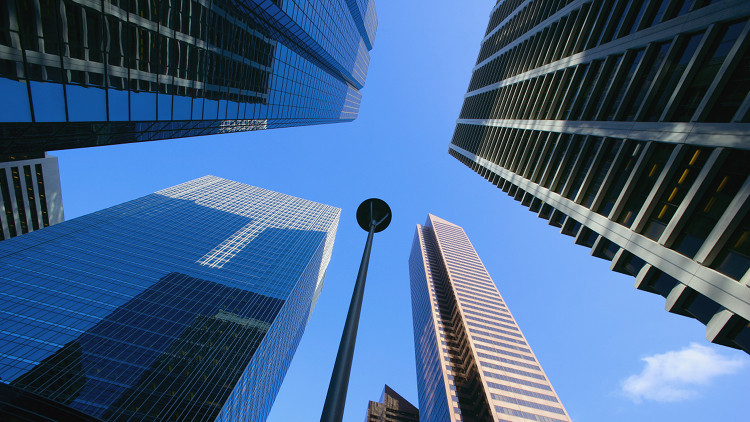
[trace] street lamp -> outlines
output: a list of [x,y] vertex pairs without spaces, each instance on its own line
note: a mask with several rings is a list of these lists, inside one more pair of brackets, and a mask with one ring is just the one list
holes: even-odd
[[363,230],[368,231],[368,235],[345,324],[321,418],[321,422],[342,422],[355,344],[370,254],[374,233],[380,232],[387,228],[391,220],[391,210],[385,201],[375,198],[365,200],[359,205],[356,215],[357,222]]

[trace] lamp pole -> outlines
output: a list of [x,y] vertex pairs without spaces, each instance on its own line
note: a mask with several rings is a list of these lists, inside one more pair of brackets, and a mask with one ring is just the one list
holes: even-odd
[[357,222],[363,230],[368,231],[368,235],[342,335],[321,418],[321,422],[338,422],[342,421],[355,345],[370,255],[374,234],[387,228],[391,220],[391,211],[386,202],[376,198],[366,200],[359,205],[356,215]]

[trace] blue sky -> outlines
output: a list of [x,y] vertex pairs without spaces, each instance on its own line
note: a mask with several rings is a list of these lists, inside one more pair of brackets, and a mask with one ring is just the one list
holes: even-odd
[[743,352],[710,344],[704,339],[705,327],[697,321],[664,312],[664,298],[633,289],[634,278],[609,271],[609,262],[590,256],[590,250],[578,245],[446,153],[493,2],[402,1],[378,1],[379,27],[359,118],[353,123],[294,128],[54,152],[60,162],[65,211],[67,220],[207,174],[211,174],[343,208],[340,225],[325,286],[268,420],[274,422],[319,420],[366,234],[357,226],[354,213],[361,200],[376,196],[388,201],[395,215],[389,229],[375,236],[344,421],[362,421],[368,400],[378,400],[385,382],[417,406],[417,400],[407,260],[415,228],[431,213],[464,227],[574,421],[684,421],[745,420],[750,412],[750,358]]

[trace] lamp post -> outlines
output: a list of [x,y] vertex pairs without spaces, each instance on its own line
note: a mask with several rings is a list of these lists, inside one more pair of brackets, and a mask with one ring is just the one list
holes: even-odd
[[365,200],[359,205],[356,215],[357,222],[363,230],[368,231],[368,235],[345,324],[321,418],[321,422],[338,422],[342,421],[358,327],[372,242],[374,234],[387,228],[391,220],[391,211],[388,205],[382,200],[375,198]]

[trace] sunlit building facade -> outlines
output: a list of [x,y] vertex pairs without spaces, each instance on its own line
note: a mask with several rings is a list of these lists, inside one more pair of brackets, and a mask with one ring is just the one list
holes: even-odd
[[448,152],[583,246],[590,247],[592,255],[612,261],[610,269],[636,277],[636,288],[666,297],[666,310],[695,318],[707,326],[706,337],[712,342],[750,351],[750,155],[750,2],[739,0],[703,1],[694,0],[499,1],[491,12],[490,21]]
[[189,421],[263,421],[269,412],[322,287],[336,231],[340,209],[212,176],[206,176],[156,193],[0,243],[0,361],[0,420],[12,420]]
[[0,156],[0,241],[61,222],[64,218],[59,171],[57,157],[40,154],[17,154]]
[[433,422],[455,421],[570,422],[570,418],[495,285],[462,228],[430,214],[425,225],[418,224],[409,260],[420,419]]
[[237,1],[227,0],[107,0],[102,2],[81,0],[11,0],[0,3],[0,106],[0,153],[34,152],[283,127],[352,121],[357,115],[377,25],[376,9],[372,0],[321,2],[310,0]]
[[388,386],[386,384],[379,402],[369,401],[366,415],[365,422],[419,422],[419,413],[418,409]]

